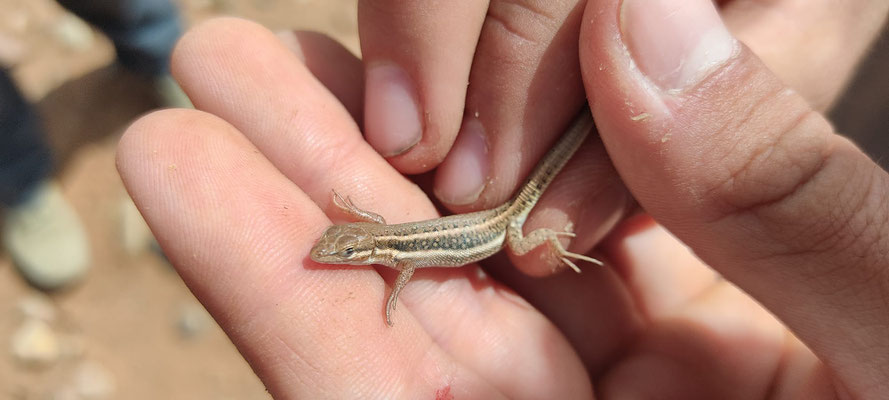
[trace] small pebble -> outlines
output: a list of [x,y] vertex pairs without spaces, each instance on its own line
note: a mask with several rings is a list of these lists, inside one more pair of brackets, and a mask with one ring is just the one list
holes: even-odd
[[128,196],[124,196],[119,206],[119,213],[122,227],[120,236],[124,250],[131,256],[136,256],[147,250],[153,240],[150,229],[139,211],[132,200]]
[[115,382],[113,376],[110,371],[101,364],[94,361],[85,361],[79,365],[74,373],[74,386],[80,398],[86,400],[104,400],[112,397],[115,391]]
[[6,22],[5,26],[11,30],[16,33],[24,33],[27,29],[29,25],[30,21],[30,16],[25,10],[19,9],[17,10],[8,10],[5,16]]
[[177,324],[180,334],[183,338],[190,339],[198,337],[206,331],[211,324],[212,318],[203,307],[198,304],[192,303],[184,303],[179,308],[179,316]]
[[187,7],[193,10],[198,11],[210,8],[214,5],[214,0],[190,0],[186,2]]
[[92,29],[83,21],[72,14],[67,13],[56,22],[54,32],[55,37],[65,46],[71,50],[80,51],[84,51],[90,48],[93,44],[95,40]]
[[81,336],[73,334],[59,334],[60,350],[60,354],[63,359],[74,359],[83,356],[86,347],[84,338]]
[[53,331],[47,322],[39,319],[27,318],[23,323],[13,334],[11,342],[11,350],[15,359],[25,365],[33,367],[44,367],[52,364],[59,359],[61,352],[61,348],[58,337]]
[[82,400],[73,386],[67,385],[68,386],[63,386],[52,391],[47,398],[49,400]]
[[24,57],[25,53],[25,44],[20,40],[12,36],[6,35],[0,32],[0,64],[10,67],[10,66],[14,66],[20,63]]
[[45,295],[35,293],[19,301],[17,305],[19,311],[23,317],[28,318],[41,320],[46,322],[50,322],[54,321],[57,315],[57,311],[55,306],[51,300]]

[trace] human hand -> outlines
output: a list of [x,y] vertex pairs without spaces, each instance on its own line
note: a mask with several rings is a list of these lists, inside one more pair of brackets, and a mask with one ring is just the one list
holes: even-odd
[[[231,19],[211,21],[185,35],[173,55],[173,72],[198,110],[164,110],[143,117],[127,130],[119,146],[118,167],[126,186],[167,255],[193,293],[204,304],[276,398],[494,398],[591,396],[591,384],[581,361],[564,336],[540,312],[505,287],[485,276],[477,266],[420,270],[403,292],[392,329],[385,324],[382,308],[395,272],[381,267],[333,267],[311,262],[308,251],[331,222],[326,213],[337,216],[330,201],[331,188],[351,196],[359,206],[378,212],[394,223],[436,217],[436,210],[423,192],[386,162],[365,141],[345,108],[273,34],[255,24]],[[354,77],[361,64],[341,48],[316,35],[300,35],[298,42],[307,66],[331,76]],[[361,91],[333,90],[352,106]],[[600,274],[586,274],[585,282]]]
[[[700,262],[689,258],[680,243],[658,228],[647,228],[645,220],[614,235],[605,247],[639,304],[645,327],[637,341],[599,383],[597,390],[606,397],[723,398],[728,392],[739,398],[886,398],[889,393],[889,211],[889,176],[849,141],[835,133],[824,117],[799,93],[786,87],[753,53],[730,36],[709,1],[596,0],[588,4],[581,33],[580,55],[585,84],[599,132],[617,169],[640,205],[728,281],[713,279],[713,273]],[[885,20],[887,2],[874,19]],[[766,308],[790,329],[766,313]]]
[[[394,222],[432,217],[435,213],[421,192],[394,172],[364,144],[344,109],[262,29],[241,22],[219,21],[190,34],[177,51],[174,70],[199,109],[211,112],[167,111],[151,115],[133,126],[122,141],[118,163],[124,180],[180,274],[216,318],[276,397],[444,395],[490,397],[591,397],[591,377],[601,391],[658,389],[677,382],[685,388],[746,397],[775,387],[786,390],[812,387],[787,385],[802,376],[807,384],[827,373],[806,349],[791,339],[782,348],[787,332],[761,308],[726,284],[713,285],[713,275],[684,272],[705,269],[686,253],[679,253],[663,231],[651,234],[662,247],[648,245],[628,227],[605,247],[617,270],[592,269],[579,276],[567,274],[536,281],[512,272],[502,257],[491,264],[494,273],[521,293],[524,299],[479,274],[477,267],[422,272],[404,292],[396,329],[386,330],[381,314],[384,292],[381,278],[371,268],[329,269],[312,265],[306,254],[328,222],[315,203],[327,208],[330,188],[346,188]],[[645,255],[670,257],[676,264],[643,276],[640,268],[652,266]],[[349,77],[350,62],[329,62],[327,68]],[[632,375],[653,370],[631,367],[662,360],[659,374]],[[525,302],[525,298],[541,311],[558,329]],[[787,367],[775,367],[785,354]],[[379,271],[391,281],[390,271]]]
[[[366,138],[395,168],[408,174],[436,169],[433,192],[451,211],[462,212],[491,208],[508,199],[585,100],[576,49],[585,1],[453,1],[443,2],[376,0],[360,0],[359,25],[363,58],[366,62],[367,89],[364,122]],[[881,26],[887,4],[884,0],[818,1],[779,1],[721,0],[720,12],[731,32],[753,50],[788,86],[798,91],[817,110],[824,111],[838,95]],[[527,228],[564,226],[572,221],[579,237],[571,242],[571,250],[584,253],[593,248],[635,205],[608,162],[599,141],[589,141],[566,174],[578,179],[541,204]],[[512,259],[523,272],[533,275],[548,275],[558,267],[554,262],[542,263],[534,256]]]

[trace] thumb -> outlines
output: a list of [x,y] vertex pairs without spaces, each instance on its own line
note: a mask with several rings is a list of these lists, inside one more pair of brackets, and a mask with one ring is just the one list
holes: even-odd
[[619,172],[640,204],[654,217],[697,252],[701,258],[776,314],[826,363],[854,397],[889,393],[889,226],[889,176],[846,139],[834,133],[829,123],[794,91],[785,87],[748,49],[729,34],[710,0],[596,0],[587,3],[580,47],[584,81],[600,134]]

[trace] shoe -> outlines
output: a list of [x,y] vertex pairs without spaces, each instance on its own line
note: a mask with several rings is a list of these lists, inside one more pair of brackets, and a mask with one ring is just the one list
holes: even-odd
[[86,273],[90,263],[88,243],[84,227],[73,208],[64,197],[59,186],[55,181],[47,180],[38,185],[22,202],[6,210],[3,228],[3,243],[21,274],[31,285],[44,290],[53,290],[69,286],[83,278]]
[[137,207],[129,196],[124,196],[120,204],[121,236],[123,247],[128,255],[132,257],[138,256],[147,250],[152,252],[161,258],[171,267],[169,260],[166,256]]
[[125,195],[121,199],[119,206],[119,218],[121,222],[121,239],[122,245],[128,256],[135,257],[152,248],[156,242],[149,227],[134,203],[129,196]]
[[162,106],[170,108],[179,108],[194,109],[193,104],[176,81],[170,74],[154,77],[152,84],[155,92]]

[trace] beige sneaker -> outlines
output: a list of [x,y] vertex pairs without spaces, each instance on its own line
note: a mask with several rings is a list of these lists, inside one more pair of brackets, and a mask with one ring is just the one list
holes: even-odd
[[146,222],[130,197],[124,194],[120,203],[119,216],[121,223],[121,233],[120,237],[124,249],[129,256],[136,256],[148,250],[152,245],[154,238]]
[[179,85],[171,75],[163,75],[153,79],[152,85],[158,99],[163,107],[193,109],[194,107],[191,101]]
[[57,289],[72,284],[84,276],[89,266],[90,258],[88,245],[84,227],[72,207],[63,196],[57,182],[48,180],[40,184],[24,202],[8,209],[6,213],[3,228],[3,243],[23,277],[36,287],[47,290]]

